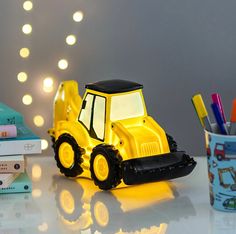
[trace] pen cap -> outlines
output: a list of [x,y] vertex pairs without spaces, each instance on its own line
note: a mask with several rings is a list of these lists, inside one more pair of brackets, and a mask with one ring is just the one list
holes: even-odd
[[231,123],[234,122],[236,122],[236,99],[234,99],[232,105],[231,116],[231,120],[230,118]]
[[202,126],[206,127],[204,125],[203,118],[209,115],[208,114],[208,113],[204,104],[201,94],[197,94],[192,97],[192,102],[194,106],[200,121],[202,125]]

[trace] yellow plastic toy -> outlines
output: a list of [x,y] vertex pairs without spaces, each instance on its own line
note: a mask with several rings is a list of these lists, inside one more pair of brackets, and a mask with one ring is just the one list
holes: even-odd
[[54,107],[54,121],[53,128],[48,131],[51,136],[53,141],[53,146],[58,167],[63,174],[68,177],[76,177],[80,175],[84,177],[92,178],[94,182],[100,189],[107,190],[114,188],[122,182],[128,185],[171,179],[187,175],[194,169],[196,162],[182,151],[177,151],[177,147],[176,143],[147,113],[143,96],[142,91],[143,86],[137,83],[121,80],[111,80],[109,81],[102,81],[86,85],[86,91],[82,100],[78,92],[78,85],[76,81],[65,81],[60,84],[55,98]]

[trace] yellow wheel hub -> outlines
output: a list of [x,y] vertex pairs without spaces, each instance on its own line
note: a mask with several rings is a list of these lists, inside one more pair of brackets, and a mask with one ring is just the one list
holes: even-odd
[[64,168],[71,168],[74,164],[74,152],[71,145],[65,142],[63,143],[62,143],[59,149],[59,159],[61,163]]
[[96,204],[94,206],[94,216],[98,224],[102,227],[106,227],[108,225],[109,221],[109,212],[105,204],[99,201],[100,202],[96,202]]
[[62,209],[63,209],[65,213],[70,214],[72,214],[74,212],[75,208],[75,204],[74,199],[72,195],[69,191],[65,190],[63,190],[60,194],[60,205]]
[[99,154],[95,157],[95,158],[93,166],[94,172],[98,180],[103,181],[107,179],[108,177],[109,172],[109,168],[108,163],[106,159],[103,155]]

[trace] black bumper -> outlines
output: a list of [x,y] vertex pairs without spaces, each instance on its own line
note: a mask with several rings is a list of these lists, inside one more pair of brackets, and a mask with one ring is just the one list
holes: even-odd
[[196,165],[196,163],[193,158],[191,158],[184,152],[173,152],[171,153],[154,156],[139,158],[132,159],[128,160],[122,162],[122,170],[124,183],[128,185],[144,183],[157,181],[168,180],[185,176],[191,173]]

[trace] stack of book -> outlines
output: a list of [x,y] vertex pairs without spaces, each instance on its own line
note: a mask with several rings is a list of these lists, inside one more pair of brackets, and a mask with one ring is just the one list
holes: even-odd
[[24,155],[31,154],[36,154],[41,153],[41,142],[40,138],[33,133],[25,124],[23,116],[18,112],[4,104],[0,102],[0,194],[6,193],[32,192],[32,184],[29,178],[25,169],[26,163]]

